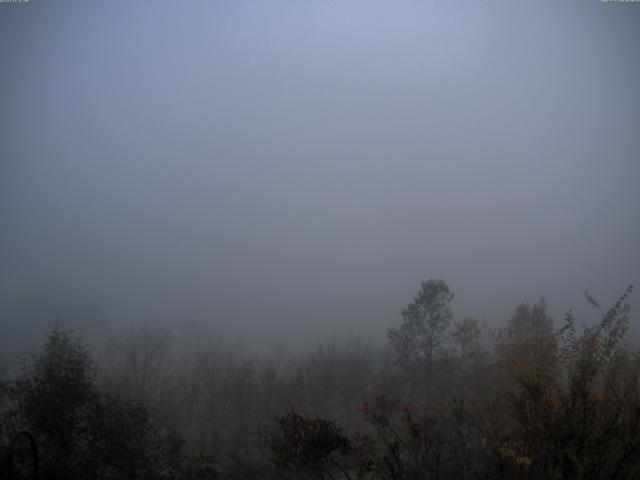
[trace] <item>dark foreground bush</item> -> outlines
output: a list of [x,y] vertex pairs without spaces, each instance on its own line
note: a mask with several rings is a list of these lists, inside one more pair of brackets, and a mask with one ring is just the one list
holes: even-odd
[[5,460],[10,453],[13,458],[4,462],[5,474],[11,459],[17,470],[30,470],[33,466],[20,464],[31,461],[10,447],[17,433],[24,430],[32,435],[39,451],[39,478],[52,479],[73,479],[170,478],[176,474],[171,467],[168,444],[155,427],[149,407],[140,401],[114,396],[100,391],[97,383],[95,365],[85,347],[67,331],[55,327],[49,335],[41,353],[26,362],[18,379],[5,385],[5,410],[2,417],[2,441]]

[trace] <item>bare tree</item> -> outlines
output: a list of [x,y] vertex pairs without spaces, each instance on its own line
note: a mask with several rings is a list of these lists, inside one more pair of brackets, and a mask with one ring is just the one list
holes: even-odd
[[171,351],[172,338],[169,331],[155,331],[144,325],[138,328],[132,328],[129,332],[111,340],[108,344],[106,358],[109,377],[115,389],[119,392],[142,397],[157,405],[160,397],[170,389],[173,383],[173,369]]

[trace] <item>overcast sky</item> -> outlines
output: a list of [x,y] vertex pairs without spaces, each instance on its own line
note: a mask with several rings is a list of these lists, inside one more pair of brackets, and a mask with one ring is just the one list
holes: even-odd
[[0,4],[0,309],[5,327],[12,324],[16,303],[54,291],[100,304],[115,325],[148,320],[178,326],[187,319],[205,321],[213,331],[258,345],[306,341],[349,332],[381,337],[417,291],[420,280],[445,278],[456,295],[456,316],[476,315],[496,324],[504,322],[517,303],[546,296],[555,316],[582,305],[585,288],[608,306],[629,283],[640,284],[640,4],[603,3],[599,0],[515,1],[361,1],[317,0],[100,2],[33,0],[24,4]]

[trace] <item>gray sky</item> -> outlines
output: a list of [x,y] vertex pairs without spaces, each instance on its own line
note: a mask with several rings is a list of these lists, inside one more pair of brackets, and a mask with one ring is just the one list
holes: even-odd
[[[102,305],[114,324],[153,319],[176,325],[188,318],[207,321],[216,332],[258,345],[317,339],[347,332],[381,336],[416,292],[420,279],[445,278],[456,293],[456,315],[475,315],[502,323],[517,303],[546,296],[557,318],[571,307],[582,307],[585,288],[609,305],[629,283],[640,284],[640,191],[640,5],[579,1],[293,1],[73,2],[33,0],[26,4],[0,4],[0,310],[13,312],[15,303],[44,291],[68,292]],[[0,322],[16,322],[8,312]]]

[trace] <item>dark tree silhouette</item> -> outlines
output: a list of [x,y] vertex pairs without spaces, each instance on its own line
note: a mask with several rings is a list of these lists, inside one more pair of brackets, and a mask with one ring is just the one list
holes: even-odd
[[433,367],[434,355],[439,347],[445,342],[445,333],[452,319],[452,314],[449,304],[455,297],[444,280],[432,279],[421,283],[421,288],[411,304],[402,313],[402,322],[400,326],[388,329],[387,335],[391,344],[398,355],[398,364],[404,369],[422,376],[426,385],[426,400],[429,401],[433,376]]
[[96,366],[87,349],[70,331],[55,327],[49,334],[41,352],[26,363],[21,376],[8,387],[12,408],[5,412],[1,420],[17,432],[23,430],[30,432],[31,438],[41,452],[40,465],[43,477],[52,479],[149,478],[161,478],[158,472],[167,471],[164,464],[168,460],[149,408],[144,402],[108,394],[100,390],[96,377]]

